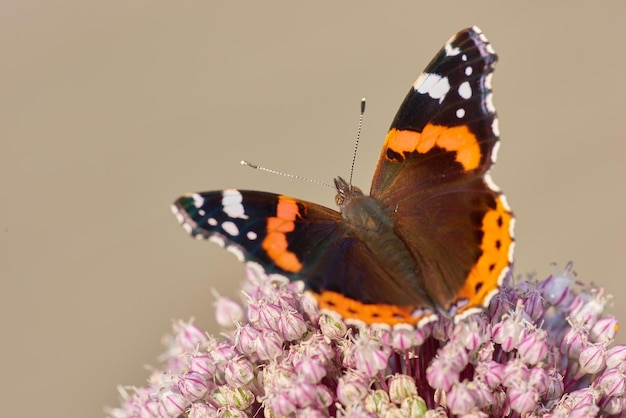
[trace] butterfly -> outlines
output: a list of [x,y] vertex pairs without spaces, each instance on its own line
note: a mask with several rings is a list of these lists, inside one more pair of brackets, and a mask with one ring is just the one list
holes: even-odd
[[512,263],[514,218],[505,198],[488,174],[496,158],[499,142],[498,124],[492,100],[491,78],[497,57],[489,42],[477,26],[460,31],[447,42],[413,84],[395,116],[385,139],[368,195],[339,176],[335,178],[337,211],[318,204],[279,194],[257,191],[230,189],[182,195],[171,208],[186,231],[195,238],[213,240],[255,268],[293,280],[302,280],[307,290],[316,300],[321,311],[337,314],[350,323],[395,325],[404,324],[421,326],[441,315],[458,319],[481,310],[497,292]]

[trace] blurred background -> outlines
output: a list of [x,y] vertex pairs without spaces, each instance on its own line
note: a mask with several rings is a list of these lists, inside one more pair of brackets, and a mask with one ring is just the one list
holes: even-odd
[[[392,2],[234,2],[138,0],[78,1],[30,1],[0,3],[0,315],[2,323],[0,402],[3,416],[102,417],[104,405],[118,405],[117,384],[142,385],[148,374],[143,365],[157,363],[162,336],[170,331],[172,319],[195,317],[201,327],[215,332],[211,288],[236,298],[244,267],[216,245],[190,240],[170,213],[169,205],[181,193],[234,187],[279,192],[334,206],[334,192],[312,184],[269,175],[239,166],[243,158],[275,169],[328,182],[349,172],[361,96],[369,99],[353,182],[367,190],[385,133],[399,105],[415,78],[449,37],[466,26],[480,25],[501,58],[493,82],[503,142],[493,177],[506,194],[517,217],[516,273],[547,277],[554,262],[561,269],[571,260],[580,280],[605,285],[615,297],[611,312],[626,323],[624,256],[626,229],[626,77],[626,2],[588,2]],[[624,331],[617,341],[626,342]]]

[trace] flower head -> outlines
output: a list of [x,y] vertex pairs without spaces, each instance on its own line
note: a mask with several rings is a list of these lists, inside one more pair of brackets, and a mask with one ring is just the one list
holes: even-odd
[[353,417],[435,417],[453,415],[472,417],[505,416],[618,416],[626,411],[626,345],[611,346],[617,327],[616,319],[604,313],[608,299],[602,288],[584,286],[573,280],[569,264],[565,271],[555,273],[544,281],[531,280],[515,283],[510,277],[486,310],[455,323],[451,319],[441,318],[419,329],[403,326],[392,328],[349,326],[338,318],[319,313],[298,284],[281,282],[255,271],[249,271],[245,305],[236,305],[232,300],[223,300],[217,305],[219,322],[230,328],[223,339],[208,336],[190,322],[177,322],[163,358],[164,369],[154,371],[146,387],[120,389],[124,404],[108,413],[115,418],[146,417],[207,417],[211,416],[320,417],[330,416]]

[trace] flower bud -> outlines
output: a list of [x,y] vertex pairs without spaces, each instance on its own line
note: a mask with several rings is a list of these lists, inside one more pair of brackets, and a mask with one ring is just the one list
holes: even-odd
[[224,368],[225,381],[232,387],[237,388],[248,384],[254,377],[254,369],[252,363],[247,359],[241,357],[227,362]]
[[406,375],[401,374],[397,374],[392,376],[389,382],[389,396],[392,403],[401,404],[406,398],[413,397],[417,396],[417,389],[414,378]]
[[391,405],[390,401],[389,396],[386,391],[382,390],[375,390],[366,396],[364,400],[364,405],[366,410],[379,416],[384,416],[389,409]]
[[215,312],[215,318],[217,323],[221,326],[227,328],[234,327],[238,323],[242,321],[244,317],[243,309],[240,304],[229,298],[225,297],[220,297],[214,302]]
[[605,356],[606,352],[604,347],[596,344],[587,346],[581,353],[579,360],[580,365],[583,372],[589,374],[595,374],[600,372],[605,366]]
[[203,398],[206,394],[209,386],[207,381],[203,375],[199,373],[189,371],[178,383],[178,387],[180,394],[184,396],[188,401],[194,401]]
[[170,390],[165,390],[159,394],[160,413],[162,414],[165,413],[167,417],[176,417],[184,413],[185,410],[190,403],[187,399],[186,399],[179,393],[174,392]]
[[301,338],[307,331],[307,326],[302,315],[299,312],[291,310],[283,310],[277,322],[277,332],[287,341],[292,341]]

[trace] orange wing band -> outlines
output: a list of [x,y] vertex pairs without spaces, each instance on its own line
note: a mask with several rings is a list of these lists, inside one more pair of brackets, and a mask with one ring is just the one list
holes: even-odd
[[287,233],[292,232],[295,228],[295,221],[299,214],[299,210],[296,201],[290,198],[280,195],[277,206],[277,216],[267,218],[267,234],[262,243],[262,247],[277,266],[288,272],[296,273],[301,270],[302,264],[295,253],[288,250]]
[[398,154],[402,155],[406,152],[417,152],[424,155],[436,146],[450,152],[454,152],[456,156],[456,161],[462,165],[465,171],[469,171],[475,169],[480,165],[481,153],[477,138],[465,125],[451,127],[429,124],[426,125],[421,133],[416,131],[391,129],[388,133],[385,140],[384,147],[389,149]]

